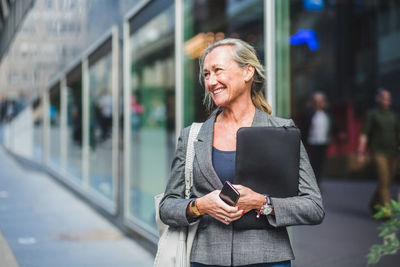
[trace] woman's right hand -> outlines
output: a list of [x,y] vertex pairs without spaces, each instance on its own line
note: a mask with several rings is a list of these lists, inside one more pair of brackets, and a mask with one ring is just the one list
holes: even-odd
[[233,221],[240,219],[243,212],[238,207],[234,207],[230,206],[223,201],[221,199],[219,196],[220,190],[215,190],[204,196],[196,199],[196,204],[198,209],[200,213],[209,215],[221,222],[228,225]]

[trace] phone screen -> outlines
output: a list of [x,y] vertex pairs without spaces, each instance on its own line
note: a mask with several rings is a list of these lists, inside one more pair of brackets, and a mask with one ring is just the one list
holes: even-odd
[[219,195],[221,199],[229,205],[231,206],[235,206],[240,196],[240,194],[233,186],[229,181],[226,181],[224,184],[222,189]]

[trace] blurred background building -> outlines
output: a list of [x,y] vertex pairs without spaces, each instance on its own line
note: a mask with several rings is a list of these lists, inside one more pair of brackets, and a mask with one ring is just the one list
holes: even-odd
[[0,74],[1,94],[6,96],[15,98],[20,95],[29,96],[40,94],[40,89],[45,87],[53,76],[61,69],[66,67],[66,64],[75,58],[81,53],[87,34],[87,18],[86,3],[83,1],[52,1],[34,1],[34,5],[26,17],[23,24],[17,33],[5,56],[3,58],[0,67]]
[[[327,160],[323,169],[323,176],[353,179],[372,177],[374,173],[355,165],[355,155],[359,133],[366,112],[375,105],[375,96],[379,86],[391,90],[394,110],[400,112],[399,78],[400,72],[400,50],[396,48],[400,40],[400,2],[395,0],[276,0],[77,0],[35,0],[32,4],[20,27],[15,29],[13,40],[1,54],[0,71],[1,117],[3,124],[2,143],[12,152],[41,166],[107,214],[118,224],[138,234],[154,245],[157,240],[153,197],[164,190],[175,147],[175,140],[181,129],[194,121],[201,121],[208,117],[202,105],[204,91],[198,81],[198,57],[209,43],[228,37],[240,38],[252,44],[267,69],[268,79],[265,94],[276,115],[293,118],[298,125],[304,123],[302,116],[313,93],[319,91],[326,95],[329,104],[328,109],[341,134],[332,138],[327,151]],[[12,9],[18,1],[1,0]]]

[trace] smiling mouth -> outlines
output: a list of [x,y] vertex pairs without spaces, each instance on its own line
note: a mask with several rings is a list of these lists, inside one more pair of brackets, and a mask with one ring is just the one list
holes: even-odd
[[218,88],[220,89],[217,89],[211,92],[214,94],[215,95],[216,95],[220,93],[225,89],[221,88]]

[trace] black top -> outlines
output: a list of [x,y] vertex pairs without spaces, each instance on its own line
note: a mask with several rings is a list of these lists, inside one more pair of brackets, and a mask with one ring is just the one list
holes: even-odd
[[214,147],[213,146],[212,153],[212,160],[213,166],[216,172],[222,183],[226,181],[230,181],[232,184],[234,179],[235,173],[235,165],[236,151],[223,151],[219,150]]

